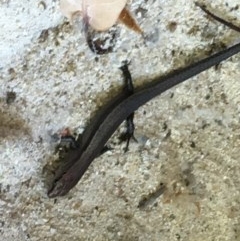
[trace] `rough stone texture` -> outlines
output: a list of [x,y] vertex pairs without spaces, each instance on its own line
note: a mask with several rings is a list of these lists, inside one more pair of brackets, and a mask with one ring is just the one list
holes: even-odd
[[[161,0],[133,0],[129,7],[145,33],[145,39],[121,25],[117,25],[119,33],[115,52],[102,56],[96,56],[88,48],[81,30],[74,29],[59,13],[58,1],[12,0],[0,0],[0,82],[0,240],[62,241],[69,240],[171,240],[240,241],[240,156],[239,152],[240,138],[239,125],[240,103],[240,60],[238,55],[202,74],[152,100],[137,111],[135,118],[137,143],[132,142],[128,153],[123,152],[124,144],[118,144],[118,137],[122,128],[117,131],[109,142],[114,149],[95,160],[80,182],[67,196],[55,200],[47,198],[45,170],[59,156],[54,151],[57,141],[52,137],[67,126],[78,133],[84,129],[92,113],[111,98],[113,92],[121,91],[122,77],[119,68],[123,59],[131,60],[130,68],[135,84],[140,85],[154,77],[190,63],[221,49],[223,45],[230,45],[239,39],[239,35],[216,22],[209,20],[203,12],[195,6],[192,0],[165,1]],[[206,5],[219,15],[240,25],[239,0],[205,0]],[[16,99],[10,97],[6,100],[8,92],[16,92]]]

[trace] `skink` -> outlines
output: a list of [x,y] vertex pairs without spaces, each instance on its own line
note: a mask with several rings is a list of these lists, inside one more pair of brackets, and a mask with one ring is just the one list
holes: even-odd
[[136,90],[134,94],[123,99],[116,103],[112,106],[110,101],[110,112],[108,108],[107,115],[102,118],[100,124],[97,118],[94,120],[99,124],[94,126],[95,133],[91,132],[90,136],[80,149],[73,152],[69,157],[72,161],[73,165],[69,166],[65,173],[56,177],[52,187],[47,194],[51,198],[66,195],[78,182],[94,159],[98,156],[108,140],[121,123],[132,113],[147,102],[167,90],[202,72],[228,58],[240,52],[240,43],[235,45],[217,53],[198,62],[183,68],[173,71],[173,72],[162,77],[158,77],[149,84],[143,86]]

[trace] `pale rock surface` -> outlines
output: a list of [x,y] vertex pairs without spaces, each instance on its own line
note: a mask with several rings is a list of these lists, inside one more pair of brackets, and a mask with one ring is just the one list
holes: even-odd
[[[191,0],[148,0],[133,0],[128,6],[147,35],[145,39],[121,25],[117,26],[119,33],[115,52],[102,56],[95,56],[87,47],[84,36],[80,29],[73,28],[60,14],[58,1],[8,0],[0,0],[0,157],[0,240],[36,241],[97,240],[133,240],[236,241],[240,241],[240,118],[240,56],[238,55],[202,74],[152,100],[137,111],[135,117],[137,143],[131,142],[129,153],[123,153],[124,144],[118,144],[118,137],[122,128],[116,132],[109,142],[114,149],[95,160],[77,186],[66,196],[54,200],[47,197],[47,191],[45,173],[46,166],[58,159],[58,154],[53,151],[57,143],[53,136],[67,126],[78,133],[83,131],[91,115],[116,92],[121,90],[123,79],[119,67],[124,59],[131,60],[130,68],[135,84],[140,85],[154,77],[190,63],[219,50],[223,44],[227,46],[239,40],[240,35],[209,19]],[[205,0],[205,4],[221,16],[240,25],[239,0]],[[17,94],[14,102],[6,104],[7,93],[12,91]],[[146,203],[142,201],[144,197],[150,199]]]

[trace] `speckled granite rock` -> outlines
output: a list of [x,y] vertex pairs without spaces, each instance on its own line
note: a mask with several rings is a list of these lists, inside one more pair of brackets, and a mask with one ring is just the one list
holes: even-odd
[[[0,56],[0,202],[0,240],[62,241],[69,240],[166,240],[203,241],[221,240],[240,241],[240,159],[239,148],[240,144],[239,119],[240,86],[239,55],[204,73],[152,100],[137,111],[135,118],[137,143],[131,142],[129,153],[123,153],[124,144],[118,144],[118,137],[122,127],[116,132],[109,142],[113,149],[95,160],[81,181],[67,196],[53,200],[47,197],[45,171],[46,167],[59,158],[54,150],[57,143],[52,137],[67,126],[79,133],[84,129],[92,113],[112,97],[112,93],[121,89],[122,77],[119,68],[123,59],[131,60],[130,68],[135,84],[140,85],[154,77],[190,63],[219,50],[224,45],[230,45],[239,39],[240,35],[209,19],[191,1],[133,0],[129,6],[145,33],[145,39],[121,25],[116,26],[119,34],[114,52],[104,56],[96,56],[87,47],[83,33],[70,25],[60,14],[57,0],[32,1],[0,0],[1,25]],[[239,1],[233,0],[205,0],[206,5],[225,18],[231,20],[240,25]],[[7,103],[7,93],[16,92],[16,98]]]

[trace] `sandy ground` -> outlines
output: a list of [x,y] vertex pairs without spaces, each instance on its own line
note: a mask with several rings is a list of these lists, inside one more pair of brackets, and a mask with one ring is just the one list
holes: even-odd
[[[95,240],[129,240],[240,241],[240,156],[239,152],[240,140],[239,121],[240,107],[240,55],[236,55],[216,68],[209,70],[152,100],[137,111],[135,117],[137,143],[131,142],[129,152],[124,153],[124,144],[119,144],[118,137],[125,126],[121,126],[108,143],[114,148],[95,160],[77,186],[67,196],[55,199],[47,198],[46,170],[59,157],[54,148],[59,144],[54,136],[66,127],[77,133],[81,133],[87,125],[90,116],[122,88],[123,76],[118,68],[123,60],[131,61],[130,69],[135,85],[141,85],[155,77],[182,66],[189,64],[238,41],[240,35],[209,19],[192,1],[134,0],[129,4],[129,8],[145,33],[145,39],[119,23],[116,27],[118,35],[114,52],[98,57],[90,51],[81,30],[73,26],[60,14],[58,1],[12,0],[0,0],[0,182],[0,240],[38,241]],[[206,5],[216,13],[240,26],[239,1],[235,0],[206,0]]]

